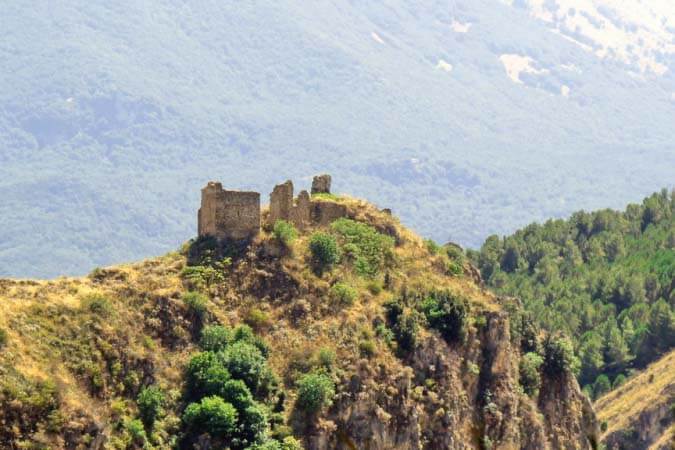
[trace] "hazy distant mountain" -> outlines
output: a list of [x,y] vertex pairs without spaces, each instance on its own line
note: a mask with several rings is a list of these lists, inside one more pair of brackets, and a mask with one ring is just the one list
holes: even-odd
[[335,190],[373,199],[395,211],[424,236],[476,246],[490,233],[506,233],[526,223],[584,208],[619,207],[662,187],[673,187],[675,157],[675,7],[665,0],[634,2],[571,0],[499,0],[340,2],[323,1],[185,2],[180,0],[27,2],[17,0],[1,6],[0,78],[0,275],[41,276],[85,272],[92,267],[171,250],[195,233],[199,188],[209,179],[221,179],[226,186],[259,189],[265,199],[274,184],[289,178],[308,180],[316,171],[333,173]]

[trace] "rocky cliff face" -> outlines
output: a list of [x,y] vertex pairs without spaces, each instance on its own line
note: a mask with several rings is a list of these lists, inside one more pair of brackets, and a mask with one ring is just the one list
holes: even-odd
[[597,448],[598,428],[590,401],[581,393],[574,377],[568,374],[556,379],[544,379],[538,398],[532,399],[521,392],[518,381],[519,351],[511,344],[508,316],[500,312],[489,315],[485,326],[479,331],[470,333],[464,345],[452,346],[435,336],[428,336],[406,360],[392,366],[374,367],[363,361],[355,367],[351,376],[345,383],[348,387],[331,410],[310,433],[308,448],[313,450],[342,449],[471,449],[478,448],[501,449],[584,449]]

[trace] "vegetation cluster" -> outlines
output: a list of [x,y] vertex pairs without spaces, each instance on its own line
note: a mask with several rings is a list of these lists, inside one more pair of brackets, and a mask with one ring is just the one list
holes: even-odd
[[497,292],[522,299],[530,320],[543,330],[560,331],[572,339],[574,352],[580,361],[577,372],[580,382],[591,397],[595,398],[623,383],[633,369],[642,368],[675,346],[675,193],[664,190],[649,197],[640,204],[631,204],[623,212],[604,210],[591,213],[579,211],[566,220],[550,220],[543,224],[532,224],[508,237],[490,236],[478,252],[469,252],[487,284]]

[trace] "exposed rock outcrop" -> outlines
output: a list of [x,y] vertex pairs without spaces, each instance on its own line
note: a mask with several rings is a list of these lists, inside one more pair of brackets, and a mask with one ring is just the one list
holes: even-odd
[[499,449],[591,449],[597,446],[598,428],[590,403],[580,391],[575,378],[568,374],[554,380],[545,380],[538,398],[532,400],[518,389],[518,351],[511,343],[508,317],[502,313],[493,313],[482,330],[470,333],[463,344],[451,345],[434,336],[427,337],[400,367],[370,367],[365,361],[354,371],[358,374],[345,381],[350,391],[342,393],[325,419],[313,432],[309,441],[311,450],[368,448],[372,450],[387,449],[466,449],[484,448]]

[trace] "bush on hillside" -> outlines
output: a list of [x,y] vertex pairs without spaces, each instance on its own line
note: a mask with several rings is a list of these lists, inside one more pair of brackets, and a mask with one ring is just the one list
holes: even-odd
[[609,379],[607,375],[601,373],[596,380],[593,386],[593,400],[598,398],[609,391],[612,387]]
[[231,437],[237,430],[237,422],[238,414],[234,406],[217,396],[204,397],[200,402],[188,405],[182,417],[184,423],[189,430],[199,433],[206,432],[215,437]]
[[102,294],[98,293],[93,293],[85,296],[81,299],[81,307],[86,310],[90,312],[103,317],[107,317],[112,313],[113,309],[112,304],[108,297]]
[[252,307],[254,308],[249,309],[244,318],[244,322],[253,329],[257,331],[261,331],[271,326],[271,320],[268,313],[256,307]]
[[316,358],[316,364],[320,367],[322,367],[327,370],[331,370],[335,363],[337,357],[335,352],[333,349],[326,347],[322,347],[317,351]]
[[217,352],[225,349],[225,347],[233,341],[233,331],[228,327],[220,325],[208,325],[202,330],[199,345],[205,351]]
[[197,354],[192,357],[187,365],[185,378],[188,398],[194,400],[205,396],[214,395],[220,395],[224,389],[225,385],[231,378],[229,371],[225,368],[217,353],[206,351]]
[[330,406],[335,393],[335,387],[333,382],[326,374],[315,372],[302,376],[297,384],[298,389],[297,406],[304,411],[311,414],[316,413],[324,407]]
[[139,448],[143,448],[147,441],[147,437],[143,423],[137,419],[129,420],[123,425],[125,429],[129,435],[133,444]]
[[416,310],[405,308],[400,299],[396,300],[392,300],[384,304],[386,317],[397,344],[399,351],[408,352],[414,349],[419,331],[419,327],[420,317]]
[[326,271],[331,269],[333,265],[339,261],[339,251],[337,241],[332,235],[322,232],[315,232],[310,239],[309,246],[311,254],[311,260],[314,271],[319,275]]
[[374,276],[389,263],[393,257],[394,238],[380,233],[376,229],[369,225],[349,219],[341,218],[331,224],[331,229],[337,233],[343,246],[345,256],[352,261],[356,272],[360,275],[370,277]]
[[275,238],[287,248],[290,247],[297,237],[298,235],[297,231],[294,226],[290,223],[284,220],[277,220],[274,225],[273,230],[273,234]]
[[543,363],[543,358],[538,354],[534,352],[527,352],[522,358],[519,365],[520,383],[525,393],[531,396],[536,396],[539,390],[541,383],[541,379],[539,371],[540,368]]
[[252,392],[263,396],[270,392],[276,382],[275,378],[267,364],[266,358],[259,348],[248,342],[238,341],[227,347],[226,350],[218,354],[218,358],[233,378],[243,380]]
[[462,298],[448,291],[441,292],[432,292],[422,303],[421,308],[430,326],[438,331],[447,342],[456,342],[462,340],[465,332],[465,327],[469,312],[468,302]]
[[353,304],[357,296],[357,291],[352,287],[345,283],[339,282],[332,286],[330,290],[330,294],[331,298],[335,304],[343,306],[349,306]]
[[155,422],[163,413],[163,407],[165,402],[165,398],[164,394],[160,388],[156,386],[150,386],[143,389],[139,394],[137,398],[137,403],[141,420],[147,429],[151,430],[153,427]]
[[567,372],[577,373],[580,364],[574,353],[573,347],[571,341],[565,337],[549,335],[544,343],[544,361],[543,368],[545,373],[551,377],[557,377],[562,375]]
[[195,315],[198,319],[203,320],[206,315],[208,311],[208,301],[207,297],[200,293],[191,291],[183,294],[183,300],[187,306],[190,313]]

